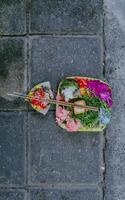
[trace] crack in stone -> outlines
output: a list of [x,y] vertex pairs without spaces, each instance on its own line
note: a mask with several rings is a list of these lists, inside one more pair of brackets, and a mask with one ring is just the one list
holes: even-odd
[[[104,141],[103,142],[103,151],[102,149],[103,153],[103,162],[104,166],[103,175],[102,192],[102,199],[105,200],[105,191],[106,185],[105,181],[106,173],[106,160],[105,156],[107,155],[105,155],[107,143],[106,133],[106,129],[103,134]],[[103,0],[103,35],[102,33],[103,41],[103,77],[106,78],[106,68],[105,70],[106,62],[106,50],[105,35],[105,28],[104,30],[105,22],[105,10],[104,5],[105,7],[104,2],[106,0]]]

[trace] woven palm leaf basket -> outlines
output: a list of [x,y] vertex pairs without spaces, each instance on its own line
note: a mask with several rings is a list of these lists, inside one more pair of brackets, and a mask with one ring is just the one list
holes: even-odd
[[101,80],[87,77],[73,76],[75,77],[68,77],[61,81],[59,85],[56,99],[62,101],[74,103],[85,106],[90,106],[97,107],[98,111],[88,109],[84,108],[73,107],[69,107],[58,105],[56,107],[56,121],[58,125],[69,132],[75,132],[79,131],[84,132],[100,132],[104,130],[109,122],[110,121],[112,105],[112,91],[109,85],[105,82]]

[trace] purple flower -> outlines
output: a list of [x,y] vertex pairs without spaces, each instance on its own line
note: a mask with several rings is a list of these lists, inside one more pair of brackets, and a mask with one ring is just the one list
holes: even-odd
[[111,90],[107,84],[102,82],[98,80],[90,80],[88,84],[89,89],[91,90],[94,96],[97,96],[102,100],[107,103],[109,107],[112,107],[112,94]]

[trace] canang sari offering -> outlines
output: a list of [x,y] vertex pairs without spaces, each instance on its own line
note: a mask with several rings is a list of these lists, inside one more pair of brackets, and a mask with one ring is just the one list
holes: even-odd
[[59,126],[65,129],[70,132],[83,131],[81,132],[88,131],[101,131],[106,127],[110,120],[111,115],[112,101],[112,92],[110,87],[107,83],[100,80],[86,77],[79,77],[75,76],[77,77],[68,77],[60,82],[58,89],[56,100],[59,101],[70,102],[78,105],[89,106],[97,107],[99,109],[97,111],[88,109],[89,108],[81,108],[77,106],[68,106],[58,105],[57,103],[56,110],[56,121]]

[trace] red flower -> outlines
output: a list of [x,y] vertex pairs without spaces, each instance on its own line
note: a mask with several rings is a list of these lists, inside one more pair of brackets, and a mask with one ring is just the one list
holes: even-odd
[[81,88],[87,87],[88,83],[88,80],[86,79],[79,78],[75,78],[75,79],[79,85],[80,89]]
[[45,96],[45,92],[40,88],[41,89],[36,89],[38,90],[34,91],[34,96],[40,97],[44,97]]
[[32,105],[40,107],[41,109],[45,109],[46,108],[46,104],[40,101],[39,99],[33,98],[31,101],[31,103]]

